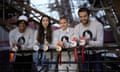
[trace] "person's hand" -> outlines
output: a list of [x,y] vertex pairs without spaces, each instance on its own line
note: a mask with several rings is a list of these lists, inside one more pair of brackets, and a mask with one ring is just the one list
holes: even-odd
[[62,41],[58,41],[57,44],[57,46],[61,46],[62,47],[63,46],[63,42]]
[[18,47],[15,45],[11,50],[15,52],[18,50]]
[[86,38],[84,37],[80,37],[80,45],[85,45],[86,43]]
[[77,37],[72,37],[70,46],[73,47],[77,46],[77,41],[78,41]]
[[77,42],[75,41],[71,41],[70,47],[71,46],[72,47],[76,47],[77,46]]
[[60,52],[62,50],[61,46],[57,46],[56,49],[56,51]]
[[46,51],[48,50],[48,46],[46,45],[44,45],[43,50]]
[[59,41],[57,42],[56,51],[58,51],[58,52],[62,50],[61,46],[62,47],[63,46],[63,42],[61,41]]
[[76,41],[77,42],[78,41],[77,37],[73,37],[72,40],[72,41]]
[[12,42],[12,44],[11,48],[12,46],[11,51],[12,51],[16,52],[18,49],[17,44],[14,42]]
[[33,48],[34,51],[38,51],[39,50],[39,46],[38,45],[34,45]]

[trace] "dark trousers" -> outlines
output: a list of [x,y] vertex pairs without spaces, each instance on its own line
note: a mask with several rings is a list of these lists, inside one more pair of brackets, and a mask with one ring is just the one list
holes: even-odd
[[[104,59],[102,58],[100,53],[96,54],[92,54],[92,55],[85,54],[85,61],[87,61],[87,63],[82,64],[81,68],[82,66],[82,72],[102,72],[102,66],[103,68],[102,63],[98,62],[100,63],[96,62],[96,64],[94,61],[100,61]],[[92,61],[95,63],[93,63],[89,62]]]
[[9,72],[9,50],[3,50],[5,51],[0,51],[0,72]]
[[32,66],[33,62],[32,64],[33,60],[32,55],[27,55],[29,56],[16,56],[16,58],[14,66],[14,72],[34,72],[32,70]]

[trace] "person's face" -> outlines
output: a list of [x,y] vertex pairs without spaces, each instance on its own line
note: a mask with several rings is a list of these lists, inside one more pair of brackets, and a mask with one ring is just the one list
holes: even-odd
[[88,13],[85,11],[81,12],[79,12],[80,22],[84,24],[88,24],[89,18]]
[[47,28],[49,23],[49,19],[46,17],[45,16],[42,20],[42,26],[46,29]]
[[61,19],[60,22],[60,26],[63,30],[67,29],[68,23],[66,19]]
[[23,21],[20,22],[18,28],[19,26],[19,30],[25,30],[26,26],[25,22]]

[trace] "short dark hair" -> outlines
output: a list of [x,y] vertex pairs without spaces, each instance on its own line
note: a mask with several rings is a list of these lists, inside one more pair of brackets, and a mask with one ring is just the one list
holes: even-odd
[[17,26],[19,26],[20,22],[24,22],[26,26],[28,26],[28,22],[27,22],[24,20],[20,20],[18,21],[17,22]]
[[78,12],[78,16],[80,12],[87,12],[88,16],[90,15],[90,10],[87,8],[83,7],[79,9]]

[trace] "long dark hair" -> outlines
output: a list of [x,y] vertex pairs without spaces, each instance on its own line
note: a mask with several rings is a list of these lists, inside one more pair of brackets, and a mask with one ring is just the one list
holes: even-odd
[[37,41],[42,44],[44,44],[44,38],[45,40],[44,36],[45,38],[44,30],[45,30],[42,24],[42,21],[44,17],[47,17],[49,21],[46,31],[47,31],[46,35],[46,39],[48,42],[49,43],[53,42],[52,41],[52,31],[50,19],[48,16],[43,16],[40,21],[39,27],[38,30]]

